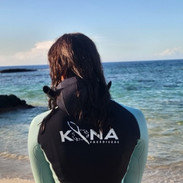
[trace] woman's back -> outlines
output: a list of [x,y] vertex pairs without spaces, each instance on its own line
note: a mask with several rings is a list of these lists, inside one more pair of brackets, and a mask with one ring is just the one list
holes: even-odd
[[[138,142],[141,138],[141,133],[139,123],[144,123],[128,110],[115,102],[110,100],[108,119],[109,117],[111,121],[111,126],[102,131],[97,131],[94,125],[85,121],[81,121],[78,123],[71,114],[78,105],[73,105],[78,102],[72,97],[75,92],[72,91],[68,94],[68,88],[67,81],[71,82],[75,78],[71,78],[64,80],[64,88],[62,88],[62,95],[60,95],[61,99],[58,98],[59,102],[59,106],[52,117],[47,121],[45,130],[43,134],[39,130],[38,138],[39,144],[52,168],[58,180],[63,183],[104,183],[120,183],[126,172],[130,161],[131,156]],[[64,95],[64,90],[67,90],[67,95]],[[65,106],[74,106],[69,108]],[[136,112],[140,114],[140,112],[136,110]],[[143,172],[143,166],[141,170]],[[73,100],[69,99],[73,98]]]

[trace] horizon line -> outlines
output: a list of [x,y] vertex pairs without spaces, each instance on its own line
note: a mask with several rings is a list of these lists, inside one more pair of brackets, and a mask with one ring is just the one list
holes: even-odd
[[[164,61],[174,61],[183,60],[183,58],[179,58],[177,59],[159,59],[145,60],[130,60],[116,61],[101,61],[102,64],[109,63],[118,63],[125,62],[123,63],[134,62],[149,62]],[[17,67],[30,66],[37,66],[50,65],[48,64],[31,64],[33,65],[29,64],[25,64],[27,65],[0,65],[0,67],[14,67],[19,66]]]

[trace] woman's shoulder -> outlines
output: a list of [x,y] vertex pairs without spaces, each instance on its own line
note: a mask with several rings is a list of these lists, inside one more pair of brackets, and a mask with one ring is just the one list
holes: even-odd
[[140,132],[141,134],[141,138],[142,136],[143,135],[146,140],[147,136],[147,125],[143,112],[139,109],[132,107],[127,106],[123,104],[115,102],[116,101],[112,101],[114,106],[115,104],[117,108],[122,108],[124,111],[124,108],[126,112],[127,110],[129,115],[129,112],[135,119],[139,127]]
[[49,111],[44,111],[46,112],[41,113],[34,117],[31,123],[31,126],[33,126],[41,123],[46,116],[50,113],[50,109]]
[[133,107],[127,106],[123,104],[116,102],[112,100],[111,99],[112,104],[117,106],[118,108],[122,108],[126,110],[132,114],[134,116],[139,118],[140,116],[141,118],[144,117],[142,111],[139,109]]
[[140,109],[137,109],[132,107],[126,106],[121,104],[121,106],[128,110],[135,118],[136,119],[139,126],[141,137],[141,139],[146,139],[144,140],[148,141],[148,136],[147,123],[143,113]]
[[120,105],[134,115],[135,117],[140,118],[144,118],[143,112],[139,109],[132,107],[121,104]]

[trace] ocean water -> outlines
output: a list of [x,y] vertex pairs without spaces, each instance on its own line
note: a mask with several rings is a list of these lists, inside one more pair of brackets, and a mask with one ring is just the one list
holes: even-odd
[[[149,136],[149,150],[147,163],[143,178],[143,183],[183,183],[183,60],[173,60],[171,61],[123,62],[103,63],[104,72],[107,82],[112,81],[111,94],[113,99],[122,104],[140,109],[144,114],[147,121]],[[50,85],[49,70],[47,65],[40,66],[21,66],[24,68],[38,69],[33,72],[11,73],[6,73],[0,74],[0,94],[14,94],[27,101],[27,103],[36,106],[32,109],[11,111],[6,113],[0,114],[0,178],[10,178],[15,177],[32,179],[27,150],[27,144],[28,128],[33,117],[42,112],[47,110],[47,98],[42,91],[43,85]],[[0,67],[1,70],[8,67]]]

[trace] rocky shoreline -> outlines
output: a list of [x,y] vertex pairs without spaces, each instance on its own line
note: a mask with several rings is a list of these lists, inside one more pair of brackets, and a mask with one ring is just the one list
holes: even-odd
[[12,111],[10,110],[23,109],[29,109],[34,107],[34,106],[27,104],[25,100],[22,100],[16,96],[12,94],[10,95],[0,95],[0,113],[5,112]]

